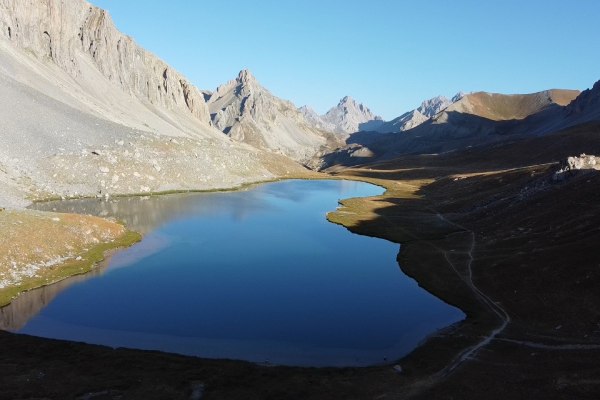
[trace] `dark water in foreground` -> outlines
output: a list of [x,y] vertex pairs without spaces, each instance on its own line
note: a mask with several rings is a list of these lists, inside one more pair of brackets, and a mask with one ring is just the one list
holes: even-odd
[[[396,261],[399,246],[384,240],[357,235],[325,220],[325,213],[335,209],[338,199],[381,194],[382,189],[368,184],[344,181],[287,181],[262,185],[239,192],[173,195],[145,198],[123,198],[109,201],[85,200],[46,203],[39,208],[114,216],[146,234],[142,242],[113,256],[104,270],[72,283],[42,304],[49,303],[17,330],[28,334],[122,347],[154,349],[213,358],[229,358],[289,365],[338,366],[375,364],[398,358],[411,350],[429,334],[463,318],[462,312],[429,294],[402,273]],[[35,290],[14,305],[19,309],[33,309],[36,296]]]

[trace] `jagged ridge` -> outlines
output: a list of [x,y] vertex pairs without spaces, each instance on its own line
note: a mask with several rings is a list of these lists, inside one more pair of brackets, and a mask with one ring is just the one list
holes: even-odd
[[305,117],[291,102],[278,98],[265,89],[248,70],[242,70],[236,79],[218,87],[216,91],[208,96],[208,104],[213,124],[218,128],[235,140],[247,143],[259,148],[265,149],[283,154],[305,164],[309,164],[314,157],[322,155],[326,150],[331,150],[342,143],[339,139],[309,122]]

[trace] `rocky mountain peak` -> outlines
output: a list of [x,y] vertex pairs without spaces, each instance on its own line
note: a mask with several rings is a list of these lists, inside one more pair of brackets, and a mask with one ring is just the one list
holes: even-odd
[[330,109],[326,114],[321,117],[324,124],[328,124],[334,126],[337,133],[350,133],[357,132],[361,130],[374,129],[376,125],[383,122],[382,118],[374,114],[369,108],[353,99],[351,96],[344,96],[339,102],[337,106]]
[[451,99],[451,102],[454,103],[462,99],[466,94],[465,92],[461,91],[458,92],[458,93],[454,95]]
[[[210,95],[207,101],[211,118],[213,125],[234,140],[246,143],[258,148],[285,155],[304,164],[310,163],[313,158],[326,148],[338,146],[337,138],[332,138],[331,144],[329,131],[318,124],[319,116],[312,110],[307,107],[298,110],[291,102],[277,97],[261,86],[249,70],[245,69],[238,74],[237,78],[218,87],[215,92]],[[314,117],[316,122],[311,121],[310,117]]]
[[461,99],[466,95],[462,91],[453,96],[450,100],[444,96],[437,96],[427,100],[423,101],[419,107],[413,110],[409,111],[390,121],[384,123],[380,125],[377,131],[384,133],[399,132],[403,132],[414,128],[429,120],[447,108]]
[[437,114],[442,110],[449,106],[453,101],[449,100],[444,96],[436,96],[436,97],[423,101],[417,109],[420,113],[429,118]]
[[338,106],[341,106],[349,104],[357,104],[355,100],[350,96],[346,95],[339,101]]
[[253,84],[257,82],[256,79],[252,73],[247,69],[242,69],[239,73],[236,79],[237,82],[241,84]]

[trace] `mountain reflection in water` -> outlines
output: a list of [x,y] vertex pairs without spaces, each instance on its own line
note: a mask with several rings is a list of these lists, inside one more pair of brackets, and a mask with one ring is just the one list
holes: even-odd
[[261,185],[241,191],[124,198],[76,200],[39,204],[37,208],[56,211],[86,213],[114,218],[125,222],[130,228],[145,233],[142,242],[115,254],[96,273],[28,294],[12,307],[2,311],[9,329],[28,334],[114,346],[160,350],[214,358],[230,358],[279,364],[313,366],[335,366],[370,365],[397,358],[410,351],[429,334],[463,318],[462,312],[429,294],[401,272],[396,261],[399,245],[384,240],[353,234],[343,227],[328,222],[324,214],[333,210],[340,199],[382,194],[383,188],[363,183],[346,181],[286,181]]

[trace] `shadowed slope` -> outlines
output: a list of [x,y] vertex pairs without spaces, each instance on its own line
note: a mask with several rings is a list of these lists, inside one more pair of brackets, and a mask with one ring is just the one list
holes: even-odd
[[348,140],[349,145],[324,157],[324,166],[331,166],[337,164],[348,166],[394,158],[404,154],[412,154],[425,153],[436,154],[459,150],[475,146],[486,146],[494,143],[522,139],[536,135],[542,135],[572,126],[582,121],[594,120],[595,113],[586,119],[581,115],[577,117],[570,116],[568,110],[570,106],[562,106],[579,93],[566,90],[550,90],[527,95],[508,95],[492,94],[483,92],[466,95],[429,120],[408,131],[394,134],[370,135],[359,133],[351,136]]

